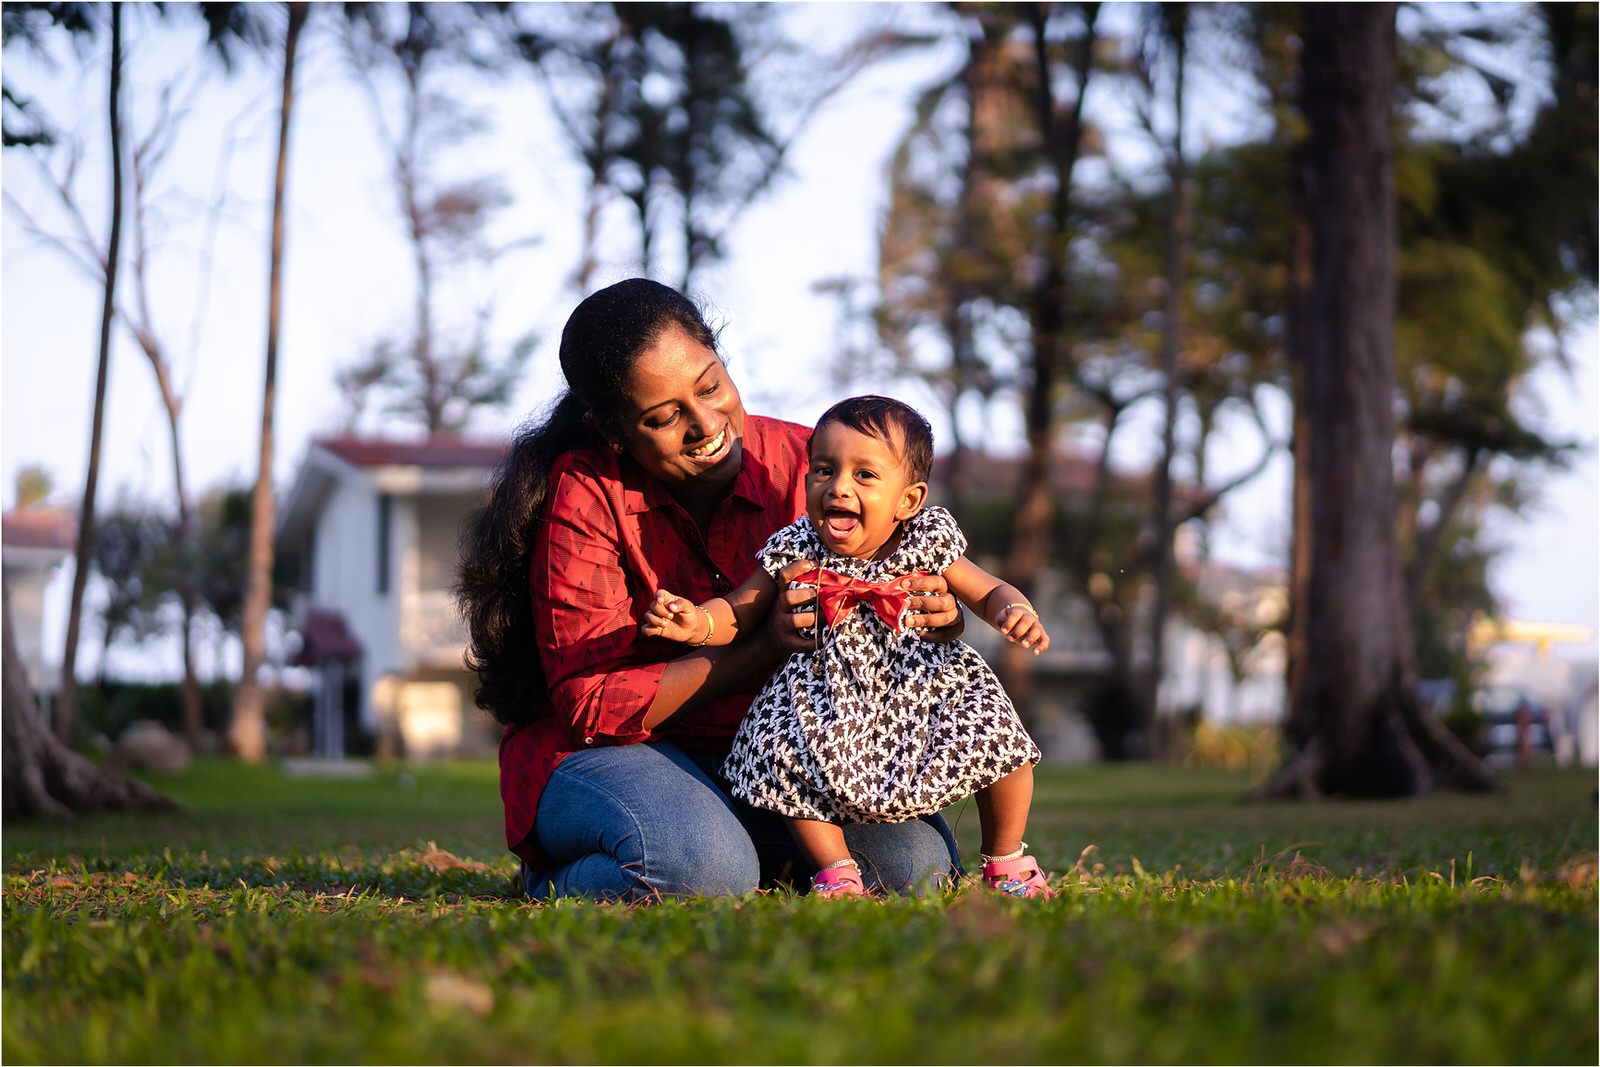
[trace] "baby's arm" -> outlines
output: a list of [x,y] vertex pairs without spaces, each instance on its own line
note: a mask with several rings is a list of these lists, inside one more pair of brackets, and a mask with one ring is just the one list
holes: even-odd
[[963,602],[1010,641],[1030,650],[1036,655],[1049,648],[1050,639],[1036,612],[1021,591],[995,577],[963,556],[958,558],[943,574],[950,589]]
[[768,613],[777,590],[776,582],[759,568],[744,584],[724,597],[714,598],[697,605],[664,589],[658,591],[640,627],[641,635],[697,646],[720,646],[729,644],[741,633],[756,624]]

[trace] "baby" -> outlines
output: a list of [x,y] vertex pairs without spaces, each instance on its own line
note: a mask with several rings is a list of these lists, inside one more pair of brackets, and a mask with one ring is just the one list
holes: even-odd
[[992,670],[970,645],[925,641],[900,624],[910,596],[903,579],[914,574],[942,574],[951,592],[1008,640],[1038,654],[1051,643],[1037,613],[1020,591],[965,559],[966,540],[947,510],[926,505],[933,449],[931,428],[919,412],[896,400],[868,395],[844,400],[823,413],[810,438],[805,516],[770,537],[752,578],[729,595],[697,605],[661,589],[641,626],[641,634],[696,646],[727,644],[765,617],[778,591],[777,577],[786,565],[801,559],[814,565],[795,582],[818,589],[817,649],[792,655],[759,693],[740,728],[723,771],[740,800],[785,815],[800,848],[817,867],[812,891],[853,897],[867,891],[846,845],[842,823],[897,822],[933,813],[964,796],[976,794],[982,827],[984,878],[992,888],[1020,897],[1047,897],[1052,892],[1022,839],[1032,795],[1032,766],[1041,756]]

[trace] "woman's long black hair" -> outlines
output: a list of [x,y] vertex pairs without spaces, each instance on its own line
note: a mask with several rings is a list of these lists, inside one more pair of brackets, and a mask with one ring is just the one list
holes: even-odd
[[571,313],[562,334],[558,357],[568,388],[549,409],[520,428],[492,479],[488,503],[472,517],[463,536],[462,557],[454,592],[470,633],[465,662],[480,678],[474,700],[504,724],[524,723],[549,712],[549,699],[531,607],[530,564],[538,529],[543,524],[552,465],[565,451],[606,445],[600,427],[615,426],[624,401],[626,380],[635,361],[673,325],[715,352],[716,338],[693,303],[674,289],[646,279],[629,279],[591,294]]

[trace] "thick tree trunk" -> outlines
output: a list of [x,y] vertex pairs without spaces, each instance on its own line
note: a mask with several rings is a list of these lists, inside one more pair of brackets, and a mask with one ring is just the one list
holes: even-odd
[[245,761],[261,761],[266,755],[265,695],[258,676],[265,659],[265,620],[272,598],[273,538],[275,504],[272,480],[277,352],[281,319],[281,284],[289,138],[294,99],[294,70],[300,32],[309,13],[307,3],[290,3],[284,46],[284,64],[272,210],[269,285],[268,329],[258,471],[252,498],[252,513],[247,580],[242,615],[243,670],[235,698],[229,736],[235,754]]
[[1285,794],[1417,795],[1440,783],[1489,789],[1494,779],[1421,710],[1416,697],[1412,637],[1402,592],[1391,453],[1394,441],[1396,214],[1392,167],[1392,131],[1396,52],[1394,4],[1307,4],[1302,86],[1309,134],[1296,185],[1308,242],[1303,284],[1296,293],[1296,469],[1290,712],[1286,731],[1294,754],[1266,791]]
[[123,206],[123,161],[120,114],[122,23],[122,5],[111,5],[111,43],[108,105],[112,179],[111,216],[105,267],[97,368],[89,454],[84,492],[79,512],[68,620],[55,721],[56,736],[69,745],[74,731],[76,711],[76,665],[84,597],[94,544],[96,499],[112,330],[115,314],[115,289],[119,267]]
[[8,588],[0,593],[0,642],[3,646],[3,696],[0,700],[3,735],[0,739],[0,755],[3,759],[3,816],[7,819],[119,810],[174,810],[180,805],[139,782],[95,764],[67,747],[49,732],[39,713],[14,638]]

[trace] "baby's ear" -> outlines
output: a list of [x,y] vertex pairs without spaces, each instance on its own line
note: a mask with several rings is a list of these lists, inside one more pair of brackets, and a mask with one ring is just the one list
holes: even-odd
[[929,490],[927,482],[916,482],[907,486],[903,492],[899,505],[896,510],[894,518],[898,521],[904,521],[915,515],[922,507],[926,501]]

